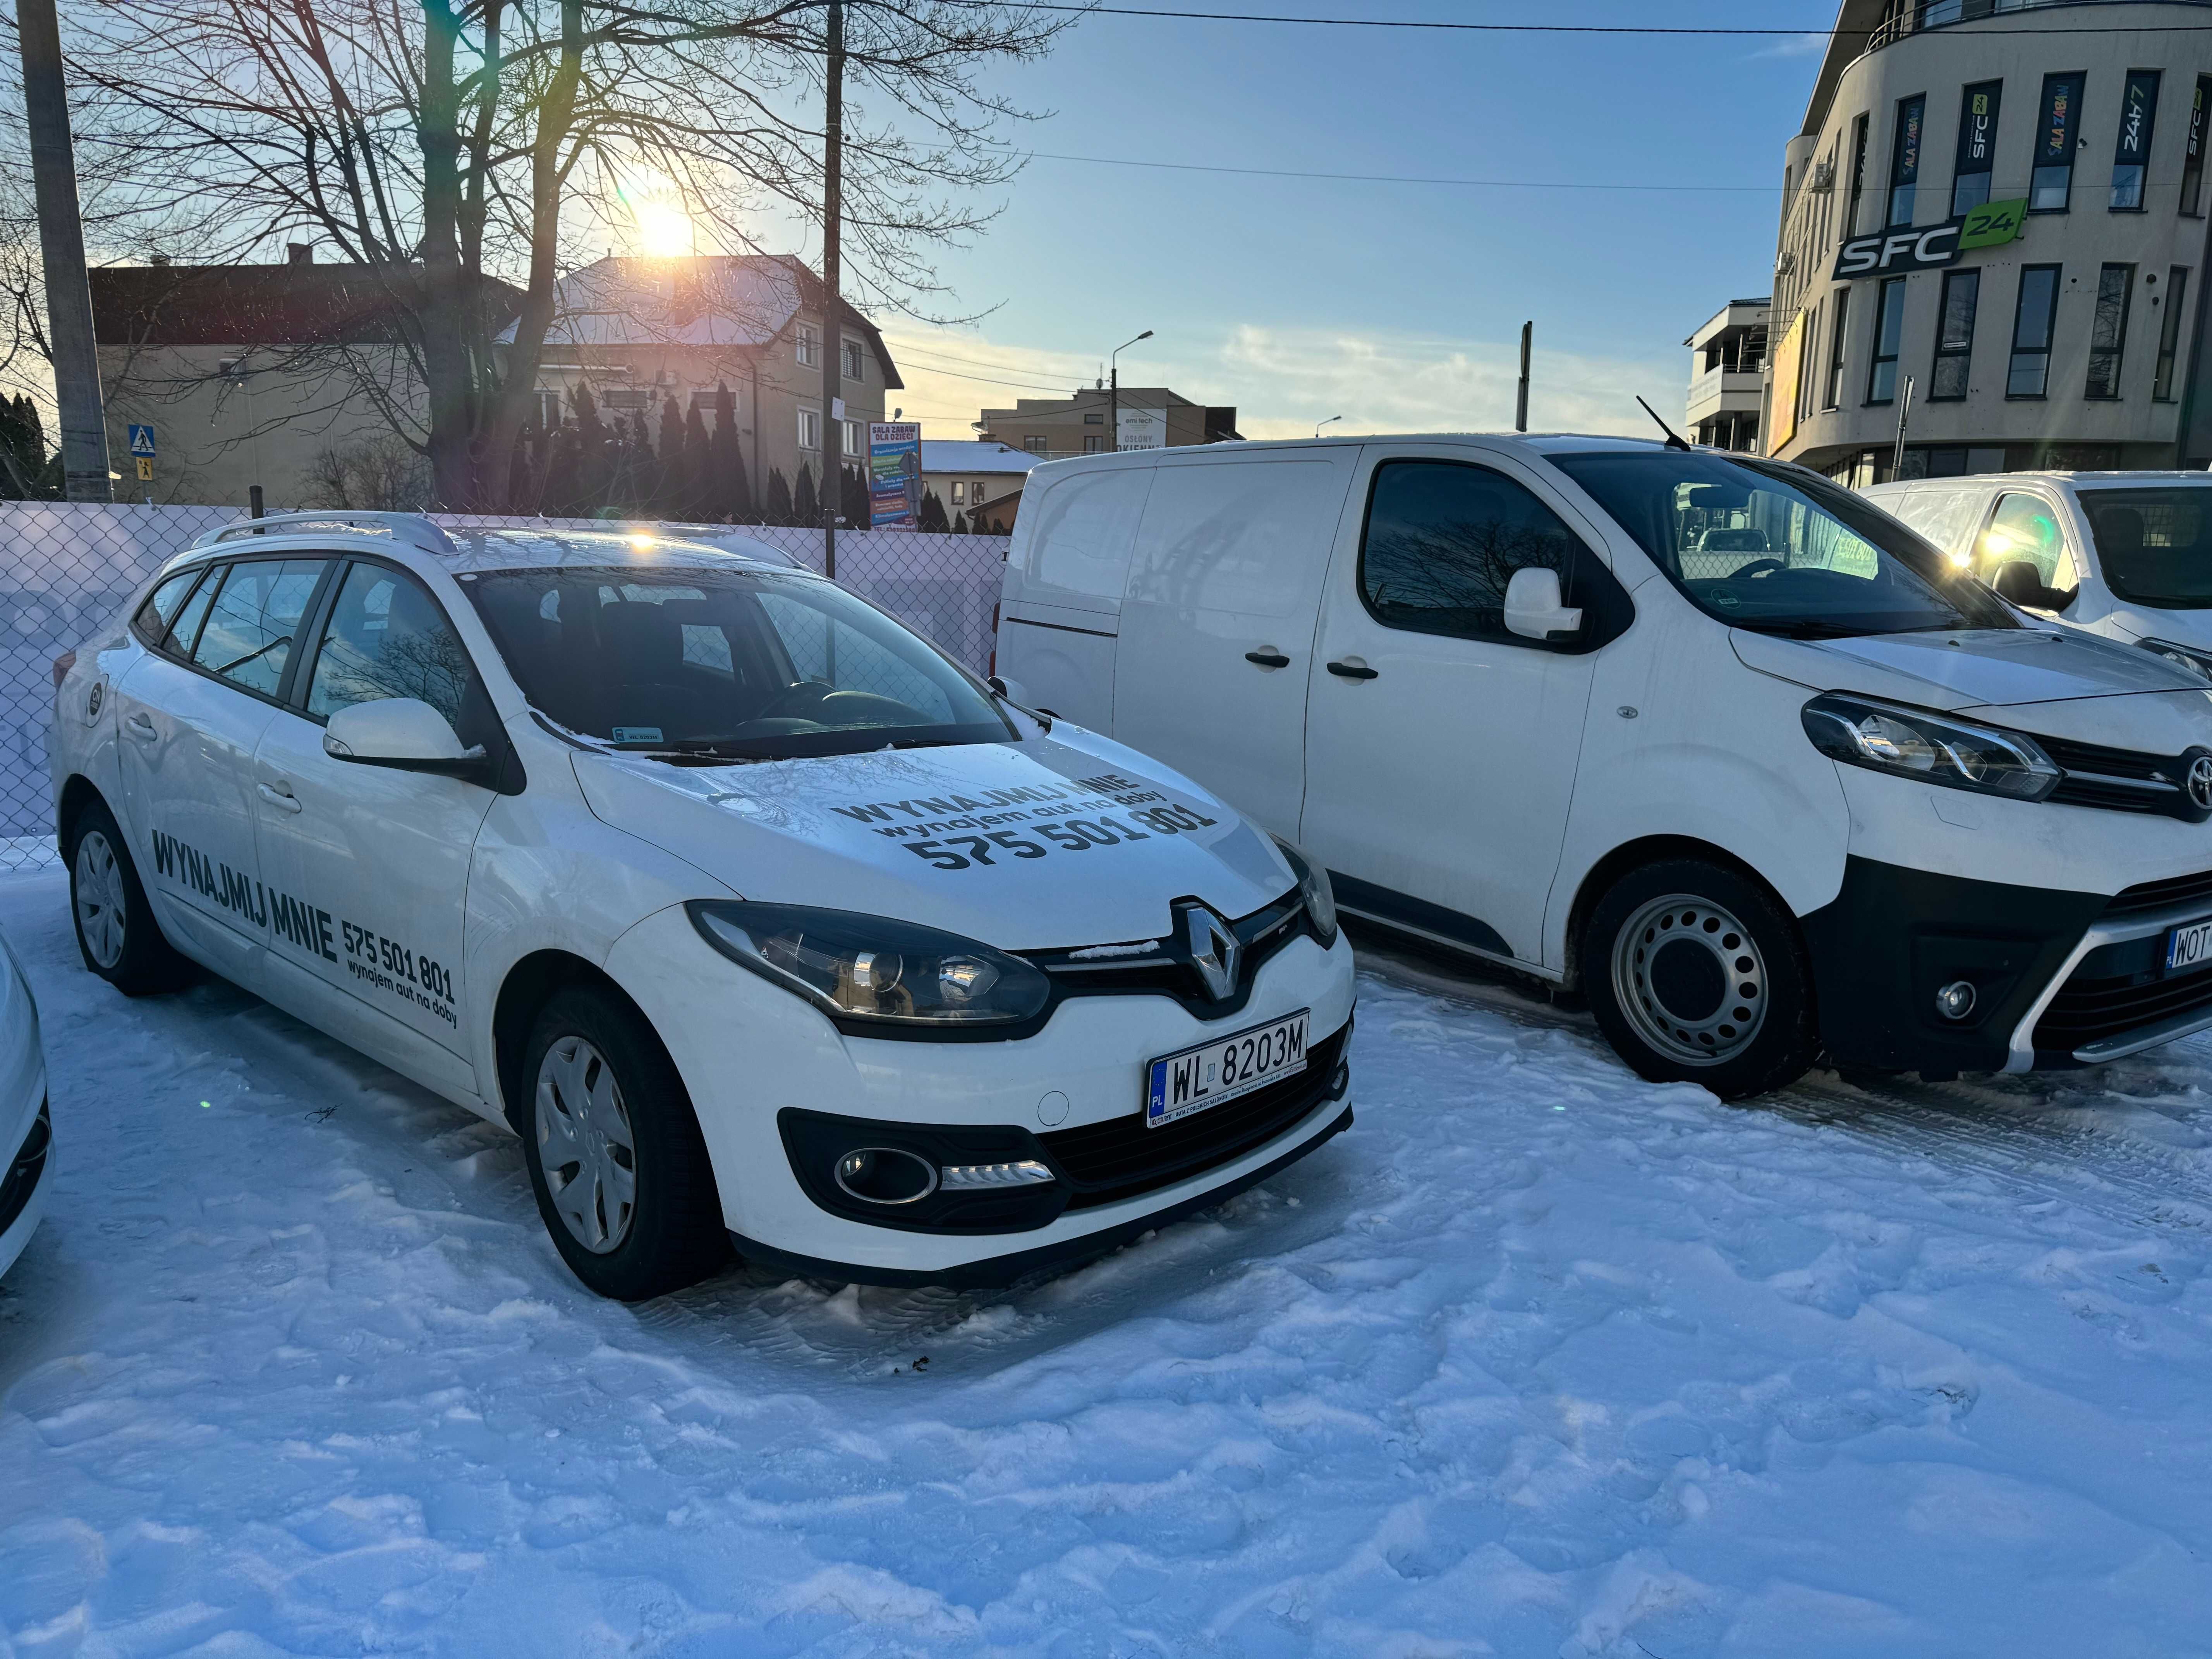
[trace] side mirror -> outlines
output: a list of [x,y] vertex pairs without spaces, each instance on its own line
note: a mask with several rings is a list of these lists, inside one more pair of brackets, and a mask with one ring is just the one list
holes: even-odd
[[2049,611],[2063,610],[2073,602],[2076,591],[2057,591],[2044,586],[2038,566],[2027,560],[2009,560],[1998,567],[1991,584],[1997,594],[2020,607]]
[[450,776],[489,785],[492,766],[482,744],[464,748],[445,717],[425,702],[410,698],[391,698],[350,705],[331,714],[326,726],[323,749],[332,758],[354,763]]
[[1515,572],[1509,581],[1504,601],[1504,623],[1509,633],[1546,642],[1560,635],[1571,635],[1582,629],[1583,610],[1564,606],[1558,572],[1546,567],[1525,567]]

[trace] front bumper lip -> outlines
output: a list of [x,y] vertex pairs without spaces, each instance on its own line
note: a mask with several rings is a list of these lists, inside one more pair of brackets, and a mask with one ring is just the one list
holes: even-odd
[[[2033,1034],[2040,1018],[2087,955],[2101,947],[2157,935],[2183,922],[2203,919],[2212,907],[2212,901],[2200,898],[2118,921],[2094,922],[2027,1010],[2011,1034],[2004,1071],[2008,1073],[2032,1071],[2037,1061]],[[2140,1053],[2212,1027],[2212,1008],[2190,1011],[2154,1024],[2087,1044],[2070,1052],[2073,1060],[2087,1065],[2103,1063]]]

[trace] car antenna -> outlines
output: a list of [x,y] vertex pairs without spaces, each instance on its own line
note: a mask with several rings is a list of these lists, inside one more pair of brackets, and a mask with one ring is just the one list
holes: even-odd
[[1638,395],[1636,401],[1666,434],[1665,448],[1687,452],[1692,447],[1664,422],[1644,399]]

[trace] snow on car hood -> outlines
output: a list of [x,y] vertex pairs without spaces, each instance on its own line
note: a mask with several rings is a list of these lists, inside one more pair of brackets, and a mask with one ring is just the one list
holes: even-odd
[[1922,632],[1806,641],[1736,629],[1730,633],[1736,654],[1747,666],[1820,690],[1849,691],[1942,710],[2008,708],[2082,699],[2205,690],[2199,680],[2150,652],[2070,629],[2024,629]]
[[1062,726],[1060,735],[1014,744],[988,744],[696,769],[619,754],[576,754],[574,771],[594,815],[698,866],[747,899],[830,907],[911,920],[1012,950],[1076,946],[1162,937],[1170,930],[1172,901],[1194,896],[1232,920],[1267,905],[1292,884],[1289,868],[1267,836],[1181,775],[1109,740]]

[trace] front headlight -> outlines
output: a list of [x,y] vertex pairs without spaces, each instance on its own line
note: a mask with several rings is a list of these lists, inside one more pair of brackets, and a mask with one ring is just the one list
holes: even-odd
[[730,959],[812,1002],[832,1017],[882,1024],[885,1028],[939,1026],[978,1027],[1021,1023],[1042,1011],[1051,994],[1044,974],[1029,963],[978,942],[907,921],[819,908],[731,901],[692,901],[685,908],[702,938]]
[[1326,872],[1319,868],[1293,843],[1280,836],[1273,837],[1297,880],[1303,899],[1317,935],[1324,946],[1332,946],[1337,935],[1338,921],[1332,889]]
[[2136,643],[2177,665],[2212,683],[2212,652],[2151,638],[2142,638]]
[[1924,711],[1827,693],[1808,702],[1802,711],[1802,723],[1811,742],[1824,753],[1838,761],[1938,785],[2027,799],[2043,799],[2058,786],[2062,773],[2030,737],[2022,734],[1945,718]]

